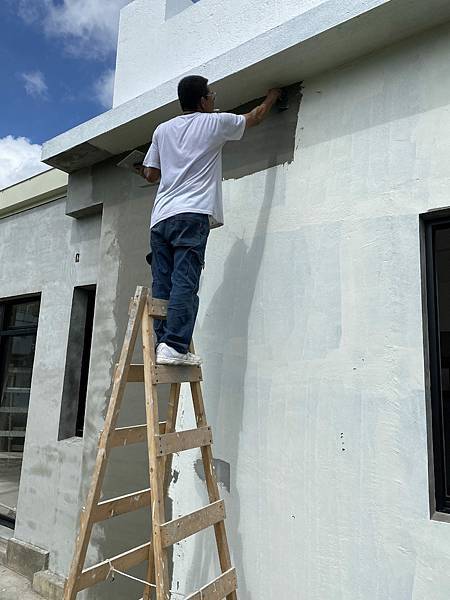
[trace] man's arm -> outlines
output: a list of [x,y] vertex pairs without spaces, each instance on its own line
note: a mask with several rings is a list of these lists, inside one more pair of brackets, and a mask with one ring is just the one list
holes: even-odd
[[135,166],[136,172],[144,178],[151,183],[155,183],[159,181],[161,176],[161,170],[157,168],[151,167],[145,167],[141,164],[136,164]]
[[150,183],[156,183],[160,180],[161,174],[161,165],[159,153],[158,134],[160,127],[159,125],[153,133],[151,144],[142,164],[138,166],[137,172]]
[[244,115],[246,122],[246,128],[254,127],[260,124],[266,117],[270,111],[273,106],[279,98],[281,94],[281,90],[277,88],[273,88],[268,91],[266,99],[258,106],[248,113]]
[[155,183],[159,181],[161,176],[161,170],[157,168],[153,167],[144,167],[143,170],[143,175],[145,179],[151,183]]

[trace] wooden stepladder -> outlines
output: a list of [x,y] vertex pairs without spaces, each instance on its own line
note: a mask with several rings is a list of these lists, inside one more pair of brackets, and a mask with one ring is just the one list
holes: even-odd
[[[147,288],[138,287],[130,304],[128,324],[119,361],[116,366],[112,391],[103,431],[100,436],[95,468],[87,500],[80,517],[80,530],[76,542],[74,555],[64,593],[64,600],[75,600],[79,592],[107,580],[114,571],[123,572],[141,563],[148,562],[146,581],[142,581],[144,588],[142,600],[171,600],[167,552],[170,546],[210,526],[214,527],[215,535],[222,574],[200,590],[184,597],[188,600],[237,600],[237,581],[235,569],[232,568],[225,526],[225,508],[220,496],[213,465],[211,428],[207,425],[201,388],[202,374],[201,366],[170,366],[156,365],[153,320],[166,318],[168,302],[151,298]],[[83,570],[87,551],[94,524],[145,507],[151,507],[152,540],[92,567]],[[180,518],[166,522],[164,500],[169,481],[173,454],[197,447],[201,448],[206,483],[210,505]],[[150,487],[121,497],[99,501],[110,449],[146,441],[148,446]],[[119,413],[127,382],[144,382],[147,424],[128,427],[116,428]],[[192,396],[197,425],[197,429],[175,432],[181,382],[189,382]],[[167,418],[166,422],[159,422],[158,397],[158,384],[171,383]],[[142,323],[143,365],[131,364],[135,343]],[[173,598],[180,598],[178,591]]]

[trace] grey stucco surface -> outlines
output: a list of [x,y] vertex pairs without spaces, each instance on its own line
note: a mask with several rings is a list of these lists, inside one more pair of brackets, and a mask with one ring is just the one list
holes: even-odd
[[[205,358],[205,395],[214,433],[214,454],[231,465],[230,494],[223,488],[227,503],[227,522],[242,599],[305,597],[309,600],[447,600],[450,588],[449,571],[443,567],[450,555],[449,524],[430,519],[426,403],[420,261],[419,214],[433,208],[448,207],[450,175],[448,168],[449,29],[447,25],[304,82],[304,95],[299,115],[293,162],[225,183],[226,227],[210,235],[196,336],[198,349]],[[174,575],[182,590],[192,591],[217,572],[211,536],[180,544]],[[187,512],[205,502],[201,487],[190,472],[199,455],[182,455],[174,465],[179,475],[172,489],[175,514]],[[187,397],[182,425],[189,427],[193,423]]]
[[[95,460],[97,443],[107,408],[114,366],[119,353],[128,318],[129,299],[134,293],[137,284],[149,284],[149,273],[145,259],[145,252],[151,203],[147,188],[138,187],[146,182],[111,165],[94,168],[89,174],[93,198],[103,198],[103,212],[97,285],[97,299],[92,348],[90,375],[83,452],[81,498],[85,498],[89,486]],[[94,528],[94,533],[87,565],[112,556],[142,543],[149,538],[150,522],[143,510],[114,519]],[[123,449],[113,449],[103,490],[104,498],[113,497],[148,487],[148,468],[143,444],[139,444]],[[145,406],[142,385],[136,384],[128,387],[124,400],[119,426],[145,423]],[[84,594],[90,598],[110,598],[113,593],[119,598],[128,593],[139,595],[139,586],[117,577],[114,584],[108,583],[98,586],[94,592]],[[144,577],[144,570],[133,571]],[[138,349],[135,359],[136,363],[140,361]]]
[[[0,298],[40,292],[42,296],[25,451],[15,534],[21,540],[50,551],[49,570],[65,576],[68,572],[78,525],[79,514],[88,490],[95,460],[97,444],[108,402],[114,365],[117,360],[128,317],[128,304],[137,284],[150,284],[150,274],[145,258],[152,199],[155,189],[147,187],[144,181],[115,167],[113,162],[82,173],[87,182],[75,178],[70,206],[80,218],[76,219],[66,215],[67,208],[65,199],[0,221],[1,249]],[[84,437],[57,441],[62,397],[73,288],[96,283],[97,291]],[[95,527],[86,566],[135,546],[149,538],[150,522],[143,510]],[[148,464],[143,444],[112,452],[103,490],[103,499],[148,487]],[[143,386],[136,384],[127,390],[119,426],[145,423]],[[130,591],[130,583],[118,579],[99,587],[89,597],[93,598],[121,597]],[[86,189],[91,191],[91,203],[97,213],[99,200],[102,204],[102,214],[93,214],[86,198]],[[139,594],[139,586],[131,583],[131,590]],[[139,344],[134,361],[141,361]],[[164,416],[164,390],[162,390],[162,416]],[[145,571],[137,569],[134,573],[143,577]],[[75,263],[76,253],[81,262]]]
[[[0,220],[0,297],[4,298],[41,292],[41,302],[23,463],[17,512],[16,535],[19,540],[35,545],[51,552],[51,566],[61,570],[66,566],[71,547],[70,540],[74,538],[79,498],[82,440],[76,437],[58,443],[58,432],[67,339],[73,289],[77,285],[96,283],[98,263],[98,250],[101,217],[97,216],[78,221],[65,216],[65,198]],[[80,256],[80,263],[74,263],[77,252]]]

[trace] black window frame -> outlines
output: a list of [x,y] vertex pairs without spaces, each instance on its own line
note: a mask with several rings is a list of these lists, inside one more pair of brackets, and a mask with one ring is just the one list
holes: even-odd
[[[13,306],[39,301],[39,312],[41,307],[41,293],[30,294],[30,295],[0,299],[0,389],[2,391],[6,369],[6,354],[4,350],[6,339],[13,336],[28,336],[32,335],[37,336],[39,325],[39,316],[37,325],[30,327],[17,327],[6,329],[5,326],[9,319],[10,312]],[[16,519],[11,516],[0,514],[0,524],[9,528],[14,528]]]
[[21,304],[27,304],[34,301],[40,300],[40,294],[35,294],[29,296],[17,298],[0,299],[0,337],[17,335],[19,331],[19,335],[30,335],[37,333],[38,325],[31,327],[17,327],[10,329],[3,329],[5,321],[7,321],[8,311],[13,306]]
[[37,335],[38,329],[38,325],[31,327],[18,327],[10,329],[4,329],[4,325],[8,318],[11,307],[21,304],[27,304],[34,301],[38,301],[41,302],[41,294],[30,294],[30,295],[4,299],[0,299],[0,390],[2,389],[3,381],[5,374],[6,363],[5,362],[5,354],[3,350],[5,342],[5,338],[13,336],[22,336]]
[[90,368],[90,362],[92,347],[96,297],[96,284],[89,286],[85,286],[88,296],[86,314],[86,318],[84,330],[84,340],[81,365],[81,372],[80,389],[76,425],[76,437],[83,437],[84,433],[84,428],[86,407],[88,383]]
[[435,260],[435,232],[441,229],[450,229],[450,210],[442,210],[421,215],[423,229],[425,282],[426,335],[427,357],[426,372],[428,376],[429,408],[429,430],[431,455],[430,459],[430,473],[433,483],[431,491],[431,511],[450,514],[450,493],[445,491],[450,488],[446,481],[445,457],[446,449],[450,443],[450,435],[445,440],[443,417],[443,406],[441,372],[441,349],[439,319],[439,311],[437,289],[437,274]]
[[[73,289],[72,304],[67,345],[65,363],[65,369],[59,421],[58,442],[73,437],[84,437],[84,428],[91,353],[92,348],[97,286],[93,284],[77,286]],[[76,348],[76,358],[74,361],[74,348]]]

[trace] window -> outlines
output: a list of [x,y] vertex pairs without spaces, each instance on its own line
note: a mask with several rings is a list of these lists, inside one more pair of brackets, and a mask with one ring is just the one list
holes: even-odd
[[68,340],[60,419],[58,440],[83,435],[90,359],[96,291],[96,286],[76,287],[74,290]]
[[17,502],[28,412],[40,303],[40,299],[35,297],[25,299],[0,302],[0,522],[7,525],[13,525],[15,518],[15,509]]
[[450,513],[450,217],[425,221],[427,296],[429,352],[431,399],[431,421],[435,491],[435,506],[437,511]]

